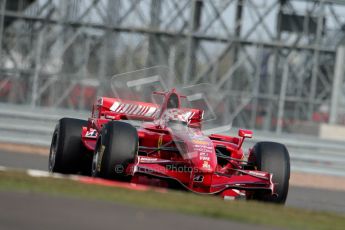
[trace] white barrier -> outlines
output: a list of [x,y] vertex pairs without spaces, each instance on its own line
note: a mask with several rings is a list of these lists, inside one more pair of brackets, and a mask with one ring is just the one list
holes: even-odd
[[[254,138],[246,141],[244,147],[249,148],[259,141],[270,141],[279,142],[285,144],[289,151],[291,159],[291,165],[292,171],[306,172],[323,174],[341,176],[345,176],[345,142],[337,141],[324,140],[313,137],[293,134],[288,134],[276,135],[275,133],[261,132],[254,132]],[[50,146],[51,136],[58,119],[65,117],[72,117],[86,119],[89,115],[89,111],[58,110],[40,109],[31,110],[29,107],[17,106],[11,106],[0,104],[0,141],[5,142],[36,145],[43,146]]]

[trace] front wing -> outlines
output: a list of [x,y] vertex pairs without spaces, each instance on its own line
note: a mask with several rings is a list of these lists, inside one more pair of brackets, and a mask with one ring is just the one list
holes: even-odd
[[132,182],[138,183],[142,183],[142,177],[147,177],[154,178],[165,181],[171,181],[177,183],[183,188],[194,193],[201,194],[209,194],[220,195],[224,197],[229,196],[241,196],[251,194],[257,191],[264,191],[271,194],[274,194],[274,184],[272,181],[272,174],[266,172],[250,170],[232,169],[235,171],[232,175],[218,172],[205,172],[194,169],[184,161],[179,162],[145,157],[139,157],[139,162],[131,165],[127,168],[127,173],[133,176]]

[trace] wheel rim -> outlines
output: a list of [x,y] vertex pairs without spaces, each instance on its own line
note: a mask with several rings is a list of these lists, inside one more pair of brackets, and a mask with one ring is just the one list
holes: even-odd
[[97,167],[99,156],[99,149],[97,146],[97,149],[94,155],[93,154],[92,169],[92,176],[95,177],[97,176]]
[[49,172],[53,172],[55,164],[57,148],[57,133],[54,133],[52,140],[50,151],[49,158]]

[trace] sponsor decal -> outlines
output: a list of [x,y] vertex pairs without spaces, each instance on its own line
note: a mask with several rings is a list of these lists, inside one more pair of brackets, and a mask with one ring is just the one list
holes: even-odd
[[156,108],[154,107],[150,107],[148,111],[145,115],[146,117],[150,117],[156,112]]
[[120,102],[116,102],[118,101],[114,102],[112,106],[110,107],[110,111],[116,111],[120,104]]
[[140,162],[147,162],[145,163],[150,162],[155,162],[159,159],[155,158],[143,157],[140,157]]
[[211,167],[208,161],[204,161],[202,167],[206,169],[210,169]]
[[205,161],[210,161],[210,157],[209,157],[208,153],[202,152],[200,152],[199,157],[200,160]]
[[152,117],[157,112],[157,108],[155,107],[151,107],[140,105],[135,104],[123,103],[116,101],[115,101],[110,108],[110,112],[111,111],[118,113],[124,113],[130,115],[136,115],[141,116]]
[[204,176],[202,175],[195,175],[193,179],[194,182],[203,182],[204,178]]
[[90,129],[90,130],[86,132],[85,137],[91,137],[89,138],[95,137],[93,138],[97,137],[97,131],[94,129]]
[[133,112],[134,115],[138,115],[141,110],[142,110],[143,106],[142,105],[138,105],[134,111]]
[[122,113],[126,113],[129,108],[130,108],[130,104],[124,104],[124,105],[119,112]]
[[206,156],[208,157],[204,156],[200,156],[200,160],[206,161],[210,161],[210,157]]
[[248,174],[255,176],[264,177],[268,174],[260,172],[252,171],[248,171]]
[[199,147],[194,146],[194,150],[199,152],[203,152],[212,153],[213,149],[213,147],[203,146],[197,146]]
[[201,152],[205,152],[212,153],[212,150],[204,149],[193,149],[196,151]]
[[195,143],[194,148],[203,148],[212,150],[213,148],[213,147],[206,145],[202,145],[196,144]]
[[195,139],[191,141],[195,144],[201,145],[205,145],[210,144],[206,141],[204,140],[195,140]]

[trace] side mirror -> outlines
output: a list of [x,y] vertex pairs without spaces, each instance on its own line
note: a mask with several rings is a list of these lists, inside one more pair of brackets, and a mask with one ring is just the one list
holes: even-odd
[[238,135],[239,136],[243,138],[252,138],[253,134],[253,131],[250,130],[240,129],[239,128]]

